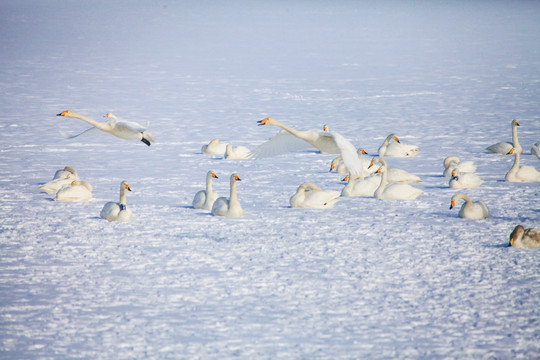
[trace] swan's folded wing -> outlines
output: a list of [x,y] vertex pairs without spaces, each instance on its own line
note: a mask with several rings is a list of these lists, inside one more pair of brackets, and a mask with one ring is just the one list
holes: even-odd
[[340,150],[344,163],[347,167],[350,173],[354,175],[361,175],[363,170],[363,166],[361,161],[358,156],[357,149],[346,139],[338,133],[334,132],[329,133],[334,139],[336,144]]
[[253,150],[252,153],[251,158],[260,158],[273,156],[285,153],[287,152],[305,149],[311,147],[311,145],[295,136],[284,130],[282,130],[274,136]]
[[81,136],[85,136],[90,135],[96,133],[100,133],[101,131],[95,127],[92,127],[78,134],[74,135],[68,135],[67,133],[63,132],[61,132],[62,136],[67,139],[72,139]]
[[124,126],[131,129],[135,130],[139,132],[143,132],[147,130],[147,127],[144,126],[136,122],[124,120],[121,120],[116,123],[118,127],[119,126]]

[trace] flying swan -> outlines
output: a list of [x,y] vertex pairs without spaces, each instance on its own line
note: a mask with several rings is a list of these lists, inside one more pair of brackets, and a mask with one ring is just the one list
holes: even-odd
[[230,177],[230,198],[223,197],[219,197],[214,203],[212,207],[211,213],[215,216],[234,217],[243,217],[243,210],[238,200],[237,195],[236,186],[236,182],[241,180],[237,174],[233,173]]
[[512,130],[512,143],[506,142],[499,142],[492,145],[486,148],[487,151],[491,153],[497,153],[505,155],[509,154],[510,150],[514,148],[521,153],[522,152],[522,148],[518,140],[517,130],[517,126],[520,126],[517,120],[512,120],[511,124]]
[[510,246],[518,248],[540,248],[540,229],[530,228],[525,229],[522,225],[517,225],[512,232],[510,236],[509,245]]
[[510,182],[531,182],[540,181],[540,173],[537,169],[532,166],[520,166],[520,152],[515,149],[511,149],[508,154],[514,154],[515,156],[513,165],[506,175],[505,177],[505,181]]
[[135,122],[120,120],[114,115],[110,113],[104,115],[110,119],[105,122],[98,122],[85,116],[77,114],[69,110],[68,110],[56,115],[80,119],[94,126],[80,134],[69,137],[73,138],[81,135],[89,131],[96,129],[103,131],[122,139],[129,140],[139,140],[149,146],[154,142],[153,136],[147,132],[145,127]]
[[119,203],[113,202],[107,202],[102,209],[100,213],[100,217],[109,221],[109,222],[116,221],[128,221],[132,219],[132,211],[127,207],[126,196],[126,191],[132,191],[127,181],[125,180],[120,183],[120,199]]
[[198,191],[195,195],[192,204],[195,209],[204,209],[208,210],[212,209],[213,204],[218,197],[217,193],[213,191],[212,186],[212,178],[218,178],[214,171],[210,170],[206,176],[206,189]]
[[296,192],[290,199],[290,206],[293,208],[312,208],[321,209],[332,208],[337,201],[339,201],[340,192],[331,190],[323,190],[319,187],[309,182],[305,182],[298,187]]
[[473,202],[468,196],[462,193],[452,195],[450,209],[454,209],[453,208],[458,200],[465,200],[458,214],[459,218],[478,219],[483,219],[488,217],[489,211],[487,206],[482,200]]

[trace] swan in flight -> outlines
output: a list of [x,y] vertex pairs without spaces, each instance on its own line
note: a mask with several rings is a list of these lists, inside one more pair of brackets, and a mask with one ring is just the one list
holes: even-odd
[[459,218],[478,219],[483,219],[488,217],[489,211],[487,206],[482,200],[473,202],[468,196],[462,193],[452,195],[450,209],[454,209],[453,208],[458,200],[465,200],[458,214]]
[[198,191],[195,195],[192,204],[195,209],[204,209],[208,210],[212,209],[214,201],[218,198],[218,194],[212,190],[212,178],[218,178],[214,171],[209,170],[206,176],[206,189]]
[[126,196],[126,191],[132,191],[127,181],[125,180],[120,183],[120,199],[119,203],[113,202],[107,202],[103,207],[100,213],[100,217],[109,221],[128,221],[132,219],[132,211],[127,207]]
[[[418,147],[414,145],[402,144],[396,134],[389,134],[378,149],[378,153],[379,157],[413,157],[418,155],[419,151]],[[391,139],[395,140],[395,142],[390,143]]]
[[251,152],[247,147],[239,145],[240,146],[236,146],[229,144],[226,145],[226,150],[224,154],[224,158],[227,159],[249,159],[251,156]]
[[512,143],[506,142],[499,142],[492,145],[486,148],[487,151],[493,153],[497,153],[505,155],[509,154],[510,150],[514,148],[521,153],[522,152],[522,148],[518,140],[517,130],[517,126],[520,126],[517,120],[512,120],[511,124],[512,130]]
[[238,200],[237,195],[236,186],[236,182],[241,180],[237,174],[233,173],[230,177],[230,198],[223,197],[219,197],[214,203],[211,210],[212,215],[216,216],[233,217],[243,217],[243,210]]
[[293,208],[314,208],[321,209],[332,208],[337,201],[339,201],[340,193],[339,191],[327,190],[323,190],[319,187],[309,182],[305,182],[298,187],[296,192],[290,199],[290,206]]
[[459,169],[455,168],[452,173],[452,177],[449,182],[449,188],[476,188],[480,186],[483,182],[479,176],[474,173],[461,173]]
[[537,169],[532,166],[520,166],[520,152],[515,149],[511,149],[508,154],[514,154],[515,156],[513,165],[506,175],[505,177],[505,181],[510,182],[531,182],[540,181],[540,173]]
[[89,129],[82,133],[69,138],[73,138],[79,136],[89,131],[96,129],[106,132],[120,138],[128,140],[139,140],[149,146],[154,142],[153,136],[146,131],[145,127],[135,122],[120,120],[114,115],[110,113],[104,115],[110,119],[105,122],[98,122],[85,116],[77,114],[69,110],[67,110],[57,115],[60,116],[76,118],[84,121],[95,127]]
[[[418,183],[423,181],[419,177],[406,171],[402,169],[396,168],[388,168],[386,161],[382,158],[378,157],[372,159],[369,165],[370,169],[376,163],[380,163],[386,167],[387,179],[389,183],[399,182],[410,183]],[[381,176],[381,173],[376,173],[375,176]]]
[[536,142],[531,148],[531,154],[536,156],[536,157],[540,159],[540,142]]
[[540,229],[530,228],[525,229],[522,225],[517,225],[512,232],[510,236],[509,245],[510,246],[518,248],[540,248]]
[[92,199],[92,187],[87,181],[74,180],[68,185],[64,185],[56,194],[54,200],[62,202],[88,201]]
[[356,148],[346,139],[338,133],[328,131],[327,126],[324,131],[315,130],[299,131],[291,128],[279,122],[272,118],[266,118],[258,122],[259,125],[272,125],[280,127],[283,129],[276,135],[252,151],[252,157],[256,158],[275,155],[289,151],[295,148],[298,142],[303,143],[302,147],[296,148],[304,148],[307,143],[318,149],[323,153],[340,153],[344,163],[352,174],[361,174],[363,165],[358,156]]
[[383,159],[379,157],[375,157],[372,161],[374,163],[379,162],[383,165],[376,171],[382,173],[382,177],[381,182],[374,194],[375,198],[382,199],[392,199],[409,200],[413,200],[423,193],[423,191],[408,184],[396,182],[397,183],[388,183],[387,174],[387,166]]
[[477,169],[473,161],[466,161],[460,162],[459,157],[451,155],[445,158],[443,164],[445,169],[442,175],[446,177],[451,177],[453,170],[457,168],[460,172],[465,173],[474,173]]
[[203,154],[214,155],[222,155],[225,153],[226,149],[227,143],[223,142],[221,142],[217,137],[209,142],[209,144],[205,145],[202,146],[201,151]]

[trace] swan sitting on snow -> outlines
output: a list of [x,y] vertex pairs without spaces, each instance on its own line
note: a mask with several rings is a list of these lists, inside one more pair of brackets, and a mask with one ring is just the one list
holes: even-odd
[[459,169],[455,168],[452,173],[452,177],[449,182],[449,188],[475,188],[480,186],[483,182],[479,176],[473,173],[460,173]]
[[85,116],[77,114],[69,110],[67,110],[57,115],[58,116],[62,116],[80,119],[92,125],[93,127],[80,134],[69,137],[73,138],[92,130],[97,129],[108,133],[122,139],[129,140],[139,140],[149,146],[154,142],[153,136],[147,132],[145,127],[135,122],[120,120],[114,115],[110,113],[104,115],[110,119],[103,123],[94,120]]
[[76,180],[67,185],[63,186],[56,194],[54,200],[57,201],[64,202],[89,201],[92,197],[92,187],[89,183],[85,181]]
[[380,157],[376,157],[372,159],[372,163],[380,162],[383,165],[376,171],[382,173],[382,177],[381,182],[374,194],[375,198],[382,199],[414,200],[423,193],[423,191],[408,184],[404,183],[388,183],[387,174],[387,166],[384,160]]
[[531,154],[536,156],[536,157],[540,159],[540,142],[536,142],[531,148]]
[[233,173],[230,177],[230,198],[223,197],[219,197],[214,203],[211,210],[212,215],[216,216],[233,217],[239,217],[243,216],[243,210],[238,200],[237,195],[236,186],[236,182],[241,180],[237,174]]
[[225,159],[247,159],[251,157],[251,152],[247,147],[243,146],[236,146],[229,144],[226,145],[226,150],[224,156]]
[[219,139],[215,138],[208,143],[210,144],[204,145],[202,146],[201,151],[203,154],[216,155],[224,155],[224,154],[226,150],[227,143],[223,142],[222,143]]
[[70,185],[73,181],[78,179],[79,178],[75,179],[73,175],[67,175],[67,177],[65,178],[60,178],[52,180],[40,186],[39,189],[44,192],[48,194],[54,194],[56,193],[64,186]]
[[[401,143],[398,138],[396,134],[389,134],[378,149],[378,153],[379,157],[413,157],[418,155],[419,151],[418,147],[414,145],[410,145]],[[396,142],[389,143],[393,138]]]
[[522,225],[517,225],[512,232],[510,236],[509,245],[510,246],[518,248],[540,248],[540,229],[530,228],[525,229]]
[[339,201],[340,192],[331,190],[323,190],[319,187],[309,182],[305,182],[299,186],[295,194],[290,199],[290,206],[294,208],[314,208],[321,209],[332,208],[337,201]]
[[127,181],[125,180],[120,183],[120,199],[119,203],[113,202],[107,202],[102,209],[100,213],[100,217],[109,221],[109,222],[114,221],[128,221],[132,219],[132,211],[128,208],[126,200],[126,191],[132,191]]
[[373,197],[376,190],[380,186],[381,177],[372,175],[365,178],[359,175],[350,175],[343,180],[348,182],[342,190],[341,196],[346,197]]
[[505,155],[509,154],[510,150],[514,147],[518,152],[522,153],[522,148],[518,140],[517,130],[517,126],[520,126],[517,120],[512,120],[511,124],[512,130],[512,143],[506,142],[500,142],[492,145],[486,148],[487,151],[493,153],[497,153]]
[[508,154],[514,154],[515,156],[513,165],[506,175],[505,177],[505,181],[510,182],[529,182],[540,181],[540,173],[537,169],[532,166],[520,166],[520,152],[515,149],[511,149]]
[[476,171],[476,167],[473,161],[465,161],[461,162],[457,156],[452,155],[445,158],[443,164],[445,169],[442,175],[446,177],[451,177],[453,170],[457,168],[460,172],[465,173],[473,173]]
[[68,177],[68,176],[73,180],[79,180],[79,177],[76,170],[70,166],[66,166],[62,169],[56,170],[53,180],[58,179],[64,179]]
[[214,171],[208,171],[206,178],[206,189],[198,191],[195,195],[192,204],[195,209],[205,209],[209,210],[212,209],[213,204],[218,197],[218,194],[212,190],[212,178],[218,178]]
[[459,218],[478,219],[483,219],[488,217],[489,211],[486,204],[482,201],[477,201],[473,202],[467,195],[460,193],[452,196],[451,201],[450,210],[455,206],[457,200],[465,200],[458,214]]
[[[376,157],[372,159],[369,165],[370,169],[376,163],[380,163],[386,166],[387,179],[389,183],[399,182],[414,183],[418,183],[423,181],[419,177],[404,170],[397,168],[388,168],[386,161],[382,158]],[[381,177],[380,173],[376,173],[375,175]]]

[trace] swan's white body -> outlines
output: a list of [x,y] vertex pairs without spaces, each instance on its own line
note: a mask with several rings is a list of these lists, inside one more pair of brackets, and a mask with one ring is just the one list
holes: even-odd
[[88,183],[84,181],[75,180],[68,185],[63,186],[56,194],[54,200],[62,202],[72,202],[81,201],[85,202],[92,199],[92,186]]
[[457,200],[465,200],[458,214],[459,218],[478,219],[483,219],[488,217],[489,211],[487,205],[482,201],[477,201],[473,202],[467,195],[460,193],[452,196],[451,201],[450,210],[455,206]]
[[[410,145],[401,143],[398,138],[396,134],[389,134],[378,149],[378,153],[379,157],[413,157],[418,155],[419,151],[418,147],[414,145]],[[393,138],[396,142],[389,143]]]
[[[386,171],[387,179],[389,183],[399,182],[414,183],[418,183],[423,181],[419,177],[399,168],[390,168],[386,167]],[[373,158],[368,167],[370,170],[375,171],[375,168],[373,168],[373,165],[378,162],[387,166],[385,160],[378,157]],[[379,173],[375,173],[374,176],[380,177],[383,176]],[[376,162],[375,159],[380,159]]]
[[[120,120],[114,115],[110,113],[104,115],[110,119],[103,123],[73,112],[69,110],[67,110],[57,115],[58,116],[62,116],[80,119],[88,123],[98,129],[125,140],[140,140],[149,146],[154,140],[153,136],[147,132],[145,127],[135,122]],[[83,133],[71,137],[77,137]],[[86,131],[93,130],[92,128]]]
[[540,229],[530,228],[525,229],[522,225],[517,225],[514,229],[510,236],[509,246],[520,248],[540,248]]
[[341,196],[346,197],[373,197],[376,190],[379,186],[382,179],[380,176],[373,175],[363,178],[358,175],[349,175],[348,182],[342,190]]
[[483,182],[479,176],[473,173],[461,173],[457,168],[452,171],[452,177],[449,182],[449,188],[475,188],[480,186]]
[[496,153],[507,155],[513,147],[514,148],[521,153],[522,152],[522,148],[518,141],[517,128],[519,124],[517,120],[512,120],[511,124],[512,130],[512,143],[506,142],[502,142],[496,143],[486,148],[487,152]]
[[540,158],[540,142],[536,142],[531,148],[531,154],[536,156],[539,160]]
[[508,182],[531,182],[540,181],[540,173],[537,169],[532,166],[520,166],[520,152],[514,150],[516,149],[511,149],[509,153],[513,153],[515,157],[513,165],[506,175],[504,179]]
[[227,159],[246,159],[250,158],[251,154],[251,152],[247,147],[243,146],[236,146],[229,144],[226,145],[226,150],[224,154],[224,158]]
[[290,205],[294,208],[315,208],[319,209],[332,208],[337,201],[339,201],[340,192],[331,190],[323,190],[319,187],[311,183],[305,182],[299,186],[295,194],[290,199]]
[[385,160],[380,157],[376,157],[371,161],[374,163],[378,162],[382,164],[378,171],[382,173],[382,177],[381,182],[374,194],[375,198],[384,199],[412,200],[416,199],[420,195],[424,192],[423,191],[408,184],[404,183],[388,183],[387,175],[386,171],[387,167]]
[[192,204],[195,209],[205,209],[209,210],[212,209],[213,204],[218,197],[217,193],[213,191],[212,186],[212,178],[218,178],[214,171],[208,171],[206,178],[206,189],[198,191],[195,195]]
[[214,203],[212,207],[211,213],[215,216],[234,217],[239,217],[243,216],[243,210],[239,202],[237,197],[236,184],[237,181],[241,181],[237,174],[233,173],[230,178],[230,198],[223,197],[219,197]]
[[226,150],[227,143],[223,142],[222,143],[219,139],[215,138],[208,143],[210,144],[204,145],[202,146],[201,151],[203,154],[216,155],[224,155]]
[[474,173],[477,169],[473,161],[465,161],[461,162],[457,156],[449,156],[444,159],[443,165],[445,169],[443,173],[444,177],[451,177],[454,169],[458,169],[462,173]]
[[126,196],[126,190],[131,191],[131,189],[127,181],[121,181],[120,190],[120,199],[119,203],[113,202],[107,202],[102,209],[100,213],[100,217],[109,221],[109,222],[114,221],[127,221],[131,220],[133,215],[131,209],[127,207]]
[[50,181],[45,184],[42,185],[38,188],[42,191],[47,193],[48,194],[54,194],[56,193],[64,186],[70,185],[73,181],[78,179],[79,178],[75,179],[72,177],[74,175],[69,175],[65,178],[58,178]]
[[69,166],[66,166],[62,169],[56,170],[53,180],[58,179],[64,179],[68,177],[68,176],[73,180],[79,180],[79,177],[75,169]]

